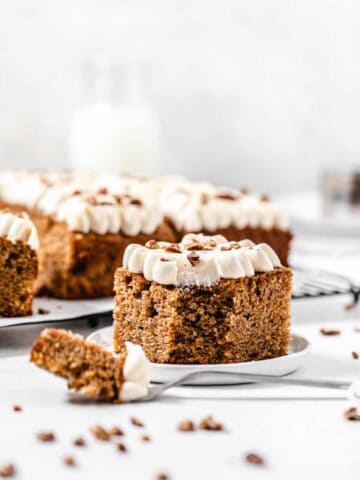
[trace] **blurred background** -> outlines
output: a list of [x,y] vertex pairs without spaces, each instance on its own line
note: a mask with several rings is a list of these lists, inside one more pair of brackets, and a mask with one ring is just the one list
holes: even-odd
[[360,4],[354,1],[322,0],[290,2],[286,0],[226,0],[196,0],[189,2],[170,0],[143,1],[137,0],[72,0],[52,1],[0,0],[0,167],[60,167],[75,166],[97,168],[102,157],[102,167],[135,173],[185,174],[194,179],[207,179],[234,186],[247,185],[254,189],[278,194],[312,189],[319,183],[319,174],[323,169],[341,165],[350,167],[359,163],[360,89]]

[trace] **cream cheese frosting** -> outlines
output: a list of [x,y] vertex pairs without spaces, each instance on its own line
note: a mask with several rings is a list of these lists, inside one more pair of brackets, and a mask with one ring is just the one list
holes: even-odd
[[163,190],[164,213],[174,224],[179,231],[198,231],[205,230],[210,232],[215,230],[234,226],[239,229],[249,226],[254,228],[259,227],[266,229],[278,228],[284,229],[288,228],[288,221],[278,205],[266,197],[217,187],[206,183],[188,183],[181,185],[175,185],[173,189]]
[[[141,233],[151,235],[163,221],[163,213],[158,205],[157,199],[152,197],[148,191],[141,195],[141,182],[131,178],[112,177],[99,179],[89,174],[80,175],[75,173],[71,174],[65,172],[56,174],[35,172],[13,171],[8,171],[0,173],[0,199],[8,203],[20,205],[37,210],[45,214],[54,216],[58,220],[66,223],[70,230],[85,233],[93,232],[102,235],[108,233],[117,233],[121,232],[129,236],[135,236]],[[104,182],[102,188],[100,181]],[[108,179],[113,178],[113,183]]]
[[281,266],[278,256],[270,246],[264,243],[256,244],[249,240],[244,240],[236,242],[229,242],[221,235],[210,236],[191,234],[187,234],[179,244],[150,241],[144,246],[136,244],[129,245],[124,252],[123,267],[134,273],[142,274],[145,279],[165,285],[173,285],[181,287],[190,285],[205,286],[217,283],[221,278],[230,279],[249,277],[261,272],[269,272]]
[[127,354],[123,367],[123,373],[124,381],[120,390],[120,400],[124,402],[128,402],[143,398],[147,394],[150,381],[150,363],[141,347],[130,342],[125,342]]
[[26,214],[18,215],[12,213],[6,212],[0,212],[0,237],[4,237],[14,243],[18,241],[24,242],[30,246],[33,250],[37,250],[39,246],[39,240],[37,231],[35,226],[32,221],[28,218]]

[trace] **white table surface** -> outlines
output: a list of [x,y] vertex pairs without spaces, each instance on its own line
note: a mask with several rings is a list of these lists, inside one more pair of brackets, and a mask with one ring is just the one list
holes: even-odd
[[[112,405],[74,404],[69,401],[63,380],[54,377],[29,364],[23,356],[28,354],[32,342],[44,325],[0,328],[0,465],[12,461],[18,468],[17,478],[33,480],[52,479],[91,479],[95,478],[154,479],[159,472],[167,473],[171,479],[284,479],[327,478],[356,479],[360,473],[360,457],[359,452],[360,422],[348,422],[343,417],[343,412],[354,403],[334,397],[330,399],[316,398],[318,393],[299,400],[247,399],[241,386],[222,388],[202,387],[193,390],[183,386],[159,401],[145,404]],[[353,333],[353,325],[360,325],[360,307],[348,312],[343,308],[350,298],[341,296],[311,300],[298,300],[293,303],[293,331],[311,335],[315,353],[297,374],[307,376],[321,372],[354,379],[360,371],[360,360],[351,359],[351,350],[360,350],[360,334]],[[101,424],[107,427],[118,425],[127,432],[121,439],[129,449],[127,454],[118,453],[113,445],[93,439],[88,430],[93,424]],[[224,423],[227,431],[182,433],[176,430],[177,421],[188,418],[198,421],[207,414]],[[56,324],[85,335],[91,331],[85,320],[73,321]],[[246,464],[243,459],[248,452],[257,452],[267,460],[267,467],[257,467]],[[35,433],[44,430],[56,432],[57,442],[44,444],[36,440]],[[323,337],[318,332],[321,327],[340,327],[343,333],[337,337]],[[67,454],[75,455],[79,466],[73,469],[62,464],[62,457]],[[72,439],[81,434],[88,440],[88,447],[81,448],[72,446]],[[131,426],[128,418],[132,415],[141,418],[147,426],[143,429]],[[148,444],[139,440],[141,433],[148,433],[152,439]],[[20,403],[24,410],[18,413],[12,411],[13,403]],[[100,327],[110,323],[103,320]]]

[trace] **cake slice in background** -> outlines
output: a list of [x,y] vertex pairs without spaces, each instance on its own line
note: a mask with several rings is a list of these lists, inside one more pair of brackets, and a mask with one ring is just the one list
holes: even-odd
[[232,363],[266,359],[287,354],[290,337],[290,305],[292,272],[289,268],[281,266],[280,260],[272,248],[264,243],[256,245],[252,241],[229,242],[221,235],[211,236],[189,234],[178,244],[152,241],[145,246],[131,245],[126,248],[122,267],[117,270],[115,276],[115,298],[113,343],[115,351],[120,351],[124,341],[130,341],[141,345],[150,361],[159,363],[200,364]]
[[35,226],[26,215],[16,214],[1,210],[0,215],[0,316],[11,317],[22,316],[31,314],[35,287],[35,283],[38,271],[38,265],[37,250],[39,245],[38,236]]
[[221,234],[231,241],[249,239],[256,243],[266,242],[275,250],[283,265],[287,265],[292,234],[289,228],[287,218],[279,206],[265,195],[256,195],[244,190],[237,191],[232,189],[222,188],[203,182],[195,183],[177,180],[164,187],[161,195],[166,217],[177,233],[178,241],[187,233],[194,232],[201,232],[208,235]]
[[134,242],[142,244],[152,238],[171,241],[175,239],[175,234],[166,222],[156,198],[152,198],[148,193],[141,195],[142,185],[139,181],[113,176],[100,179],[96,176],[84,173],[11,171],[0,172],[0,206],[27,212],[37,227],[40,239],[39,258],[39,274],[36,287],[38,293],[65,299],[78,299],[111,296],[113,291],[113,277],[115,270],[121,263],[122,256],[127,245]]
[[115,355],[100,345],[87,341],[81,336],[62,329],[45,329],[35,341],[30,356],[30,361],[34,363],[39,367],[68,380],[68,388],[81,393],[88,397],[117,403],[136,400],[146,395],[148,385],[150,381],[150,365],[141,348],[128,342],[122,345],[120,355]]

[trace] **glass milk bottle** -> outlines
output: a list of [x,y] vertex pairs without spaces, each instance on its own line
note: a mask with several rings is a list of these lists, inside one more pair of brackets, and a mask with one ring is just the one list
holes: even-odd
[[160,131],[158,119],[156,113],[146,98],[142,77],[139,68],[134,65],[128,65],[122,72],[122,78],[119,79],[116,70],[108,65],[98,63],[88,76],[90,93],[87,105],[74,111],[70,124],[69,137],[69,150],[71,166],[76,169],[117,173],[124,173],[134,175],[149,175],[156,171],[160,152]]

